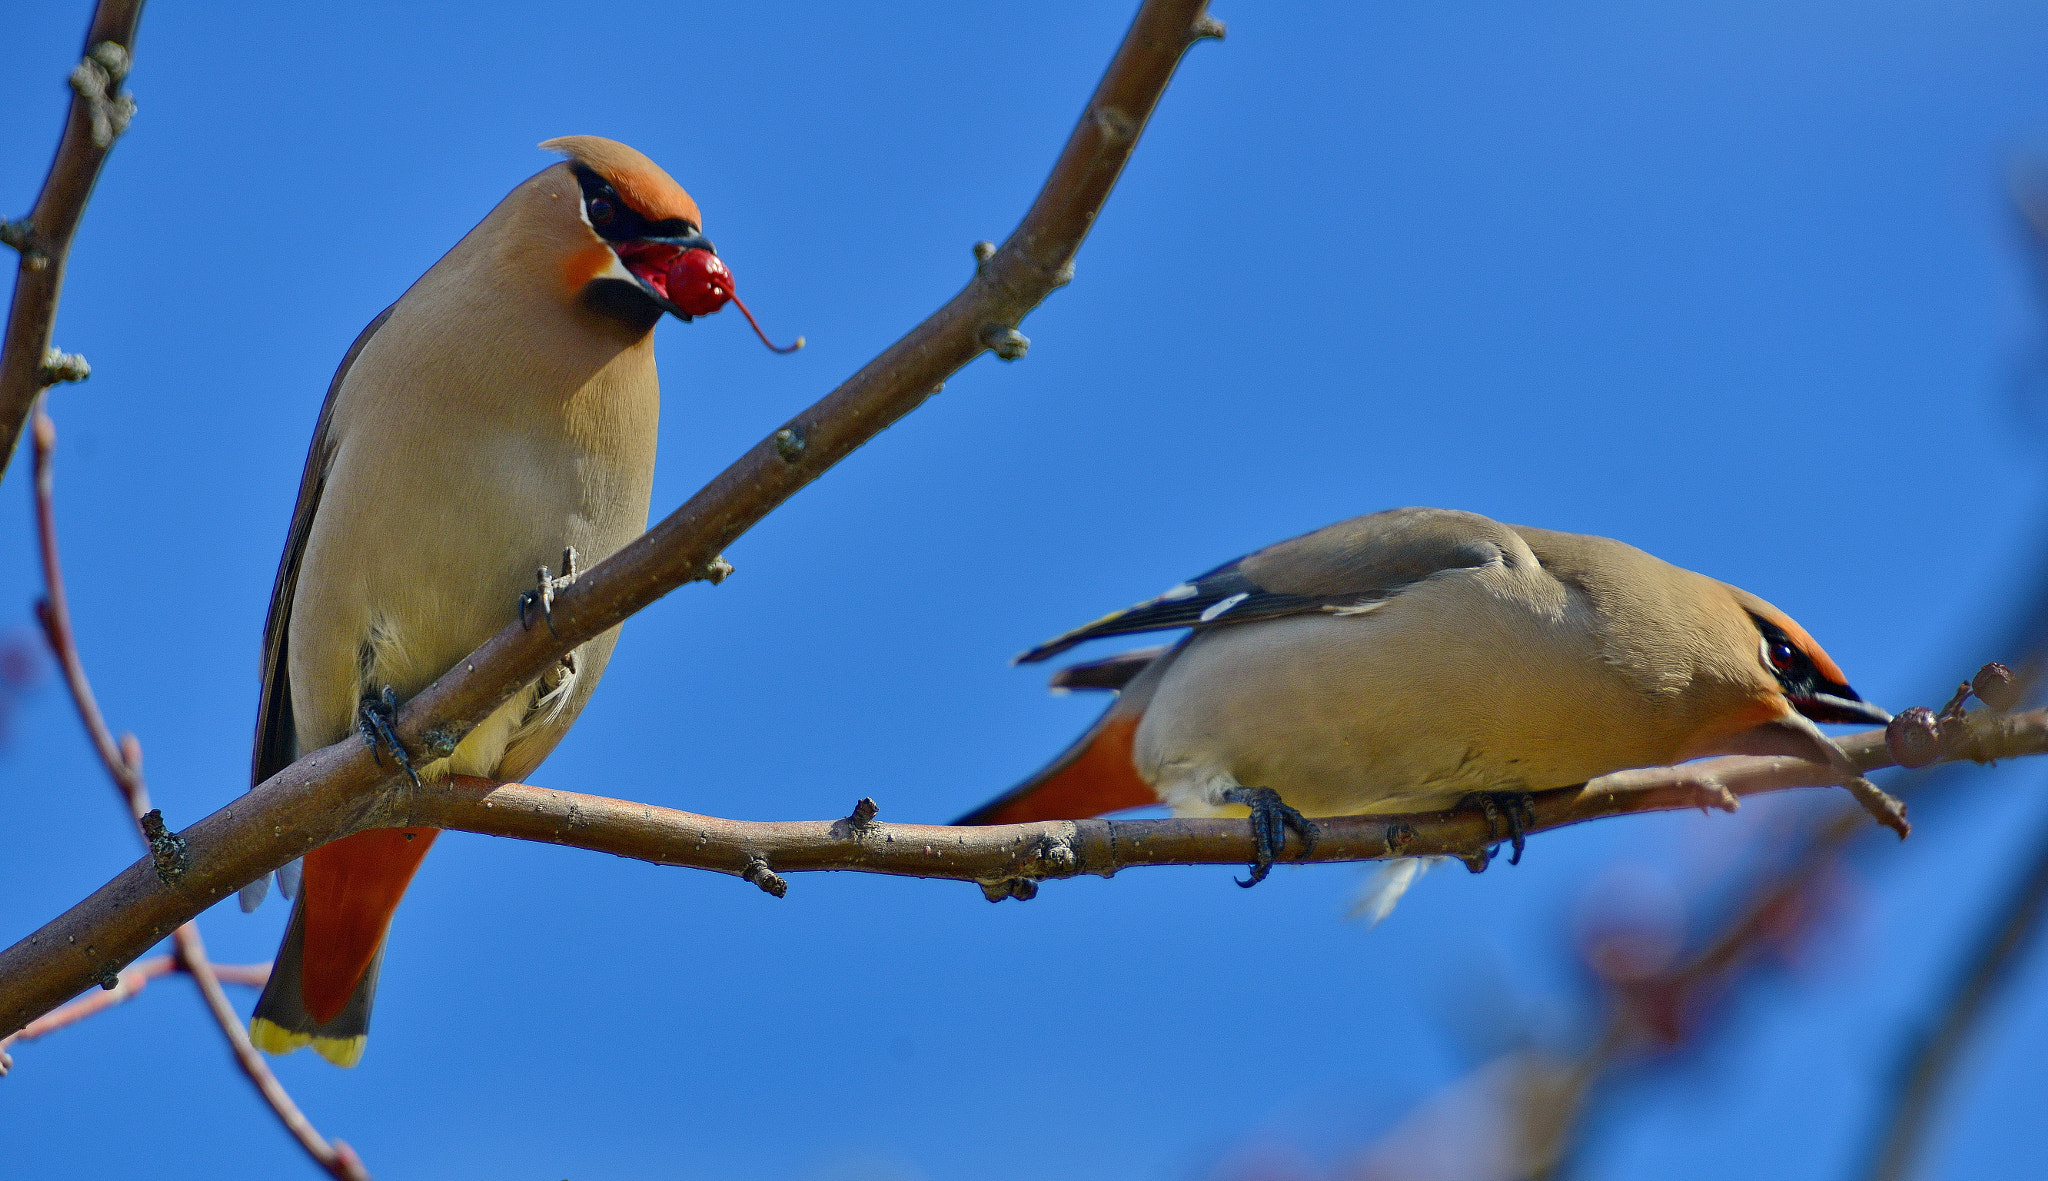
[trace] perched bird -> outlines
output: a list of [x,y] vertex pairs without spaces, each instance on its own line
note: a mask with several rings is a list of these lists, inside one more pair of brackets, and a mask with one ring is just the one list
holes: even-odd
[[[252,783],[359,730],[411,774],[523,778],[547,756],[582,710],[612,654],[616,630],[586,642],[470,732],[448,757],[416,766],[388,729],[390,708],[424,688],[516,616],[538,627],[577,563],[604,559],[646,529],[660,404],[651,330],[664,315],[712,310],[679,289],[709,273],[725,276],[691,196],[638,150],[597,136],[565,136],[539,145],[567,156],[519,186],[354,341],[332,381],[315,430],[265,624]],[[284,941],[249,1027],[253,1043],[274,1054],[310,1045],[330,1062],[349,1067],[362,1055],[384,942],[395,908],[437,833],[433,829],[367,830],[308,853]],[[261,901],[261,881],[244,892],[245,908]]]
[[1405,507],[1358,517],[1268,547],[1022,653],[1017,662],[1040,662],[1089,639],[1164,629],[1192,628],[1181,642],[1062,670],[1054,686],[1121,690],[1104,715],[1058,758],[1013,790],[956,822],[978,825],[1086,817],[1163,802],[1182,815],[1224,815],[1250,808],[1259,851],[1248,886],[1263,877],[1292,827],[1310,844],[1315,816],[1442,810],[1475,798],[1495,823],[1503,804],[1518,854],[1526,793],[1577,784],[1608,772],[1726,753],[1786,753],[1837,764],[1842,757],[1815,722],[1887,722],[1889,714],[1861,699],[1821,647],[1790,617],[1756,596],[1605,538],[1501,524],[1471,512]]

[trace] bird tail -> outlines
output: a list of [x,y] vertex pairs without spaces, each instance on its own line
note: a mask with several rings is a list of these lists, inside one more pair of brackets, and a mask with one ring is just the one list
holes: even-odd
[[305,857],[304,875],[282,945],[249,1024],[251,1043],[270,1054],[287,1054],[310,1044],[321,1057],[341,1067],[355,1066],[364,1051],[386,935],[400,899],[437,833],[434,829],[377,830],[364,831],[316,850]]
[[959,825],[992,825],[1058,819],[1079,819],[1162,802],[1153,788],[1138,776],[1133,759],[1133,742],[1141,712],[1120,709],[1114,704],[1096,723],[1049,765],[999,798],[953,822]]

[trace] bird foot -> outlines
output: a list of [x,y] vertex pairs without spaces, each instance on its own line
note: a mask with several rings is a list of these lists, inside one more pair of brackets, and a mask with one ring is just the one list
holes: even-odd
[[1232,787],[1221,795],[1224,802],[1243,804],[1250,807],[1256,857],[1250,866],[1250,879],[1237,879],[1238,886],[1249,888],[1266,878],[1276,858],[1284,849],[1287,829],[1292,828],[1301,838],[1301,858],[1306,858],[1315,846],[1320,834],[1319,828],[1294,808],[1284,803],[1276,792],[1269,788]]
[[548,567],[542,566],[537,569],[537,586],[535,590],[522,593],[516,602],[522,627],[531,629],[527,614],[535,605],[539,606],[551,633],[556,635],[552,615],[552,605],[556,592],[572,584],[579,575],[577,550],[568,546],[563,552],[562,565],[564,573],[558,577],[553,575]]
[[414,788],[421,787],[421,781],[409,755],[392,726],[397,704],[394,689],[386,685],[379,696],[366,696],[359,705],[358,728],[382,765],[382,749],[390,749],[395,762],[405,773]]
[[1466,797],[1465,804],[1477,804],[1487,821],[1489,847],[1474,872],[1482,871],[1496,854],[1504,833],[1511,848],[1510,865],[1518,865],[1525,848],[1525,833],[1536,824],[1533,796],[1525,792],[1475,792]]

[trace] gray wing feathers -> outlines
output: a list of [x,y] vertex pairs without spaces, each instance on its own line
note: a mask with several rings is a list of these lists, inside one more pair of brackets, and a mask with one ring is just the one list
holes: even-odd
[[[324,485],[332,448],[329,438],[330,419],[339,392],[354,361],[395,308],[395,304],[377,315],[352,343],[332,379],[315,428],[284,549],[275,580],[264,629],[260,669],[261,686],[251,765],[252,788],[294,761],[298,755],[286,650],[291,607],[300,563]],[[269,889],[267,877],[242,887],[240,905],[245,912],[255,910]],[[280,881],[288,897],[295,892],[296,870]]]
[[1405,587],[1442,571],[1535,560],[1527,544],[1512,529],[1474,513],[1428,508],[1400,508],[1358,517],[1270,546],[1123,611],[1116,612],[1041,644],[1016,658],[1017,663],[1037,662],[1098,637],[1184,627],[1201,629],[1311,612],[1341,613],[1391,598]]
[[1477,567],[1502,560],[1509,553],[1528,550],[1512,530],[1476,513],[1430,508],[1398,508],[1353,518],[1269,547],[1242,560],[1238,565],[1251,580],[1272,591],[1319,599],[1385,597],[1410,584],[1446,570]]

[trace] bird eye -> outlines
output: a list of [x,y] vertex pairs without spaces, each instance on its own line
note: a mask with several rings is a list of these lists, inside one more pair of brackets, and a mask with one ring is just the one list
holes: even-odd
[[1790,643],[1779,641],[1769,645],[1767,649],[1767,657],[1772,667],[1781,672],[1791,671],[1797,660],[1797,651]]
[[599,197],[588,202],[588,211],[590,219],[593,225],[605,225],[610,223],[615,215],[612,203]]

